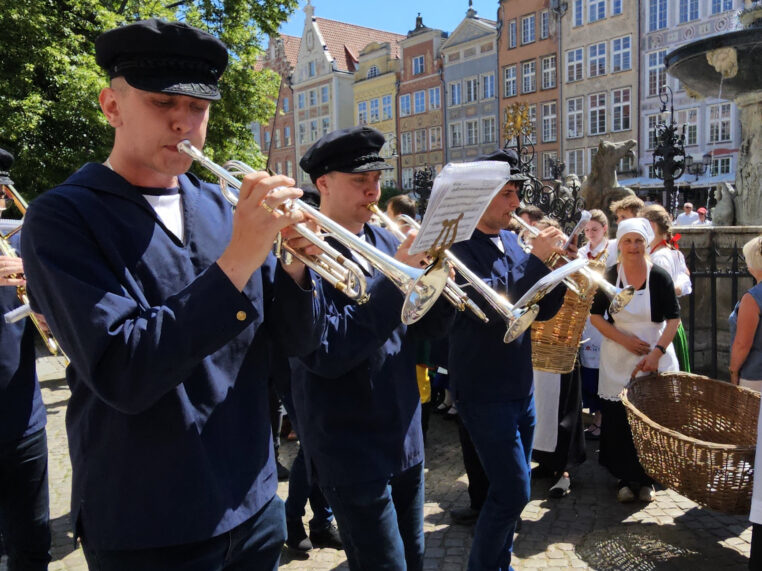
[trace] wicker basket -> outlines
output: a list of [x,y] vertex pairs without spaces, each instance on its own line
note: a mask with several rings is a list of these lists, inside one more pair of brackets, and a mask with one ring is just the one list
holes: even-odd
[[[564,374],[573,370],[578,353],[580,341],[593,300],[595,291],[591,284],[578,273],[572,276],[580,291],[586,291],[586,295],[583,299],[567,289],[562,307],[552,319],[542,322],[534,322],[531,327],[532,355],[533,369],[543,371]],[[603,267],[603,263],[590,262],[590,266],[597,270]]]
[[750,509],[760,396],[757,392],[705,377],[686,373],[664,373],[633,379],[621,393],[622,401],[625,406],[641,465],[652,478],[701,505],[730,514],[747,514]]

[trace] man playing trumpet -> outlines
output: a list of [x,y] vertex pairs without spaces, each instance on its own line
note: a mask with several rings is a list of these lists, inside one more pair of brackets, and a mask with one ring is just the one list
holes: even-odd
[[[535,419],[533,393],[530,331],[526,331],[510,343],[503,343],[504,320],[480,298],[475,298],[490,318],[487,324],[466,312],[458,314],[450,335],[449,371],[458,411],[475,447],[489,481],[487,496],[477,519],[468,570],[509,570],[516,523],[530,496],[530,461]],[[557,245],[564,242],[561,230],[549,226],[533,238],[531,254],[524,253],[515,235],[505,230],[510,224],[511,214],[520,206],[519,192],[526,178],[519,170],[516,152],[500,150],[479,159],[503,161],[511,165],[511,178],[491,201],[471,238],[454,244],[451,250],[468,268],[514,302],[550,270],[544,263],[553,253],[561,253]],[[566,287],[559,286],[540,300],[538,320],[549,320],[561,307]]]
[[[442,300],[419,322],[407,328],[399,319],[404,297],[391,281],[343,246],[335,245],[365,269],[370,300],[362,305],[352,304],[344,295],[333,289],[325,289],[328,326],[320,347],[309,355],[292,359],[292,391],[306,459],[333,510],[351,569],[423,569],[424,538],[423,533],[423,445],[420,401],[416,378],[416,343],[410,336],[440,334],[448,327],[454,310]],[[321,212],[365,241],[410,266],[420,267],[424,258],[407,254],[415,233],[401,244],[387,231],[369,224],[371,213],[367,206],[379,200],[381,171],[390,168],[378,154],[385,141],[383,135],[370,127],[357,127],[331,132],[315,143],[302,158],[300,165],[310,176],[321,195]]]
[[43,313],[71,362],[66,374],[72,393],[67,413],[67,428],[73,469],[72,520],[91,568],[110,570],[167,570],[276,569],[285,532],[282,502],[275,494],[277,483],[268,416],[268,341],[278,342],[288,354],[305,354],[316,346],[323,327],[322,296],[302,264],[281,265],[268,253],[276,235],[304,217],[297,212],[281,214],[277,206],[302,194],[288,177],[254,173],[244,178],[235,215],[216,187],[186,173],[192,160],[176,149],[182,139],[203,147],[212,101],[220,98],[217,83],[227,64],[227,49],[217,38],[184,24],[147,20],[105,32],[95,42],[96,59],[112,80],[100,93],[100,106],[115,134],[112,152],[104,164],[88,163],[61,185],[36,200],[27,213],[21,245],[34,308]]

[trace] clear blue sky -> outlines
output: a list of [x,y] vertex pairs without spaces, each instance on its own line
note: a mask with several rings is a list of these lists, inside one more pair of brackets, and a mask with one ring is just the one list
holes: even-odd
[[[452,32],[465,16],[468,8],[468,0],[311,0],[315,10],[315,16],[383,30],[401,34],[405,34],[414,28],[416,17],[419,11],[426,26]],[[299,0],[299,6],[288,22],[283,24],[280,29],[281,33],[301,37],[304,24],[304,8],[307,0]],[[495,20],[498,4],[497,0],[473,0],[473,7],[481,17]]]

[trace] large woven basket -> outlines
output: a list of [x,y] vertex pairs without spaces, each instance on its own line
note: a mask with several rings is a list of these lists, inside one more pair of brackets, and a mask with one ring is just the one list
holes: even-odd
[[[567,289],[562,307],[552,319],[542,322],[534,322],[531,327],[532,355],[533,368],[537,370],[561,374],[568,373],[573,370],[578,353],[580,341],[593,300],[595,292],[594,286],[579,274],[574,274],[571,279],[575,281],[580,291],[585,291],[586,295],[581,297]],[[603,262],[590,262],[590,266],[595,269],[603,268]]]
[[702,376],[685,373],[662,373],[633,379],[621,393],[622,401],[626,408],[635,446],[642,466],[649,475],[664,486],[672,489],[701,505],[730,514],[747,514],[750,509],[760,396],[757,392]]

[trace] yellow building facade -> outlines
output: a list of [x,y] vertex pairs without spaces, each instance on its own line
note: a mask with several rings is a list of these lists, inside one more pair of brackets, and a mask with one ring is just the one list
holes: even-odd
[[360,53],[354,84],[354,109],[356,125],[368,125],[383,133],[387,141],[381,152],[382,156],[393,166],[393,170],[382,171],[381,187],[398,186],[399,156],[398,142],[396,129],[398,72],[400,68],[399,49],[397,45],[373,42],[367,45]]

